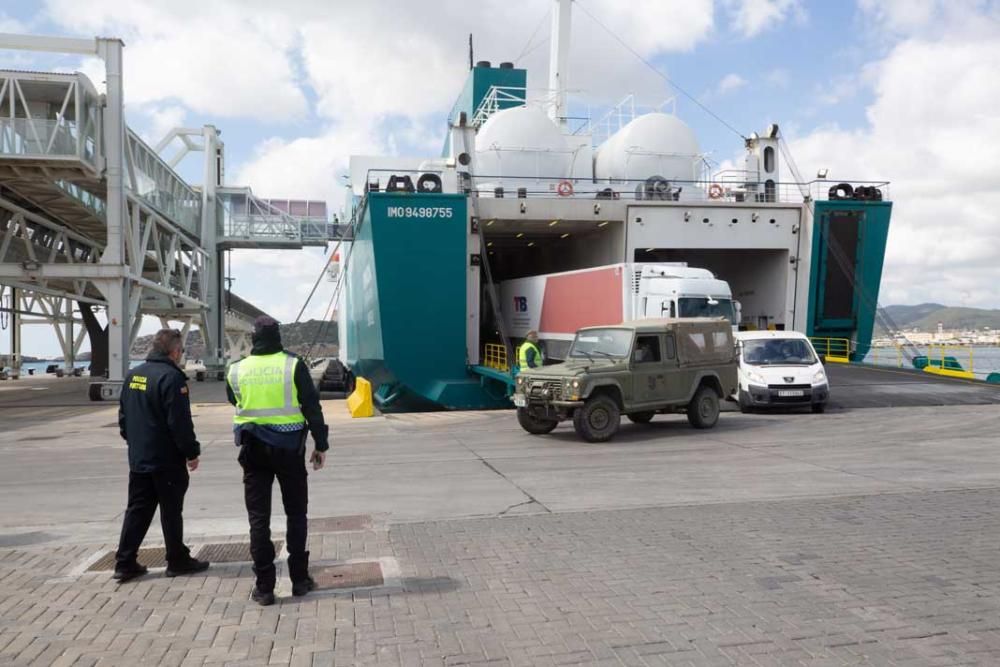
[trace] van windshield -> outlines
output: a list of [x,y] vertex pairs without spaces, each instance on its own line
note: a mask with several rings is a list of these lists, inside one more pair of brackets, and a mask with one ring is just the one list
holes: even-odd
[[717,298],[713,299],[716,303],[710,305],[708,297],[682,297],[678,299],[679,309],[678,317],[723,317],[729,320],[731,324],[736,325],[736,318],[732,300],[727,298]]
[[569,351],[569,358],[583,358],[606,357],[623,358],[628,356],[632,338],[632,330],[609,328],[607,329],[588,329],[577,334]]
[[776,339],[746,340],[742,342],[742,357],[744,362],[751,365],[811,365],[819,362],[807,341],[802,339]]

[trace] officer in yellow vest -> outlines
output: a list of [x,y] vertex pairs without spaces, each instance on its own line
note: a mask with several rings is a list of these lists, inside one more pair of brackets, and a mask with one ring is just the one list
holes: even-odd
[[543,365],[543,359],[541,351],[537,344],[538,342],[538,332],[533,330],[527,333],[526,339],[518,349],[518,365],[521,370],[539,367]]
[[272,486],[274,479],[278,480],[287,521],[286,542],[293,596],[303,596],[316,586],[308,571],[307,530],[307,471],[304,457],[307,433],[313,435],[314,447],[310,460],[315,471],[323,467],[328,446],[328,428],[324,422],[317,390],[304,363],[296,356],[284,351],[281,342],[279,324],[271,317],[263,316],[255,320],[251,355],[232,365],[227,374],[227,392],[230,403],[236,406],[234,432],[243,474],[245,500],[250,526],[251,553],[256,583],[251,599],[265,606],[276,602],[273,591],[276,583],[275,554],[270,532]]

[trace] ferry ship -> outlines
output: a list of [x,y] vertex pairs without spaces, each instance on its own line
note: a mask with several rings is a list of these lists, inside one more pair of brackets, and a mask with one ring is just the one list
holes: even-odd
[[372,382],[375,404],[383,410],[507,408],[509,375],[497,363],[483,363],[488,345],[511,351],[519,341],[505,334],[496,284],[509,279],[618,263],[677,262],[709,270],[730,285],[741,306],[739,326],[744,329],[794,329],[815,337],[847,339],[851,359],[864,359],[871,344],[891,213],[888,184],[799,177],[776,124],[745,138],[746,155],[741,170],[712,171],[691,128],[673,112],[636,113],[631,98],[597,120],[569,118],[565,81],[570,34],[570,1],[553,0],[549,90],[534,95],[527,87],[527,71],[510,63],[473,62],[444,128],[444,148],[440,156],[404,157],[352,156],[350,162],[351,223],[338,256],[340,281],[337,306],[341,361],[349,373]]

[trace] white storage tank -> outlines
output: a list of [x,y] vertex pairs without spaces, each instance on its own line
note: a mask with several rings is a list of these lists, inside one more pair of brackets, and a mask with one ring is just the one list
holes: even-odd
[[530,182],[539,179],[565,179],[571,175],[573,152],[558,125],[551,120],[542,108],[531,106],[521,106],[498,111],[489,118],[478,131],[476,138],[476,172],[480,179],[479,187],[490,186],[503,186],[509,189],[519,188],[518,181]]
[[[626,181],[643,182],[654,177],[659,177],[671,183],[700,180],[702,158],[694,131],[674,115],[657,112],[641,115],[633,120],[610,137],[597,149],[594,162],[594,173],[598,182],[619,183]],[[679,183],[685,188],[691,188],[691,184]]]

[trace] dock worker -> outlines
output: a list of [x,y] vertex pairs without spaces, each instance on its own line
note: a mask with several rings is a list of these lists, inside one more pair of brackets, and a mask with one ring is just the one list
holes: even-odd
[[286,520],[286,543],[288,554],[288,568],[294,596],[303,596],[316,587],[308,571],[309,553],[307,549],[307,474],[305,456],[307,433],[312,435],[314,448],[310,456],[313,470],[319,471],[324,465],[328,442],[328,428],[324,421],[318,393],[307,368],[300,358],[283,350],[278,321],[262,315],[254,321],[251,355],[230,366],[227,376],[227,392],[229,400],[236,408],[234,420],[234,436],[239,449],[238,459],[243,471],[244,493],[250,529],[251,553],[256,581],[251,598],[262,606],[273,605],[276,579],[275,556],[270,530],[272,486],[274,479],[278,479]]
[[532,330],[527,333],[525,340],[518,349],[518,364],[521,369],[536,368],[543,365],[543,359],[541,351],[538,345],[538,334],[536,330]]
[[134,369],[125,378],[120,397],[119,420],[120,434],[127,442],[129,467],[128,502],[123,522],[113,578],[123,583],[148,573],[148,569],[137,561],[138,551],[158,506],[165,545],[168,578],[205,571],[210,563],[193,558],[183,540],[183,502],[189,483],[189,473],[198,469],[200,458],[200,445],[194,432],[186,374],[178,367],[183,354],[181,332],[175,329],[164,329],[155,334],[151,351],[145,362]]

